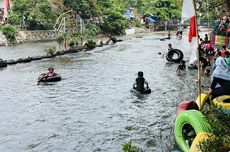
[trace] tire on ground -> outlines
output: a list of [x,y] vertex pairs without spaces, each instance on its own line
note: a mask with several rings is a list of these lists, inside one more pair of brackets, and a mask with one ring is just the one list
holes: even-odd
[[195,137],[198,133],[203,132],[210,132],[211,128],[209,124],[202,113],[200,111],[194,110],[188,110],[180,113],[179,114],[176,118],[174,129],[174,133],[176,141],[180,149],[186,152],[189,151],[190,146],[188,142],[185,140],[187,140],[184,133],[184,130],[189,127],[193,129],[195,133]]

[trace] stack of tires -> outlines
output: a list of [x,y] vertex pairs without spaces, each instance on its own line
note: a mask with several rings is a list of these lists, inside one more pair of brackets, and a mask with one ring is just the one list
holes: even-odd
[[179,148],[185,152],[188,152],[193,142],[193,141],[200,132],[204,132],[209,133],[211,132],[211,128],[208,122],[205,118],[205,117],[200,111],[194,110],[187,110],[178,114],[175,122],[174,129],[175,138],[178,146],[179,146]]
[[[199,111],[205,109],[205,107],[211,103],[219,107],[223,110],[224,113],[229,114],[230,114],[230,96],[226,95],[220,96],[212,100],[210,100],[210,98],[209,94],[202,93],[197,99],[194,103],[194,101],[183,101],[179,106],[177,110],[177,115],[176,120],[174,126],[174,134],[177,144],[182,151],[187,152],[202,152],[199,148],[199,144],[207,139],[215,140],[215,136],[211,134],[211,127],[204,115]],[[226,147],[230,148],[230,144]]]
[[[182,51],[178,49],[173,49],[169,51],[166,56],[166,60],[170,62],[179,63],[182,61],[184,56]],[[172,57],[174,56],[177,55],[177,58]]]

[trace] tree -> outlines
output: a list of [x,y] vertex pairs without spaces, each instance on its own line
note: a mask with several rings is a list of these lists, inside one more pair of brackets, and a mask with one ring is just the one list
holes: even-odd
[[61,42],[62,44],[64,40],[64,36],[63,35],[59,35],[56,39],[56,40],[59,45],[59,51],[60,49]]
[[14,5],[10,13],[9,19],[15,24],[20,24],[23,19],[24,18],[27,25],[28,25],[28,29],[51,29],[57,17],[57,15],[53,11],[49,2],[46,0],[34,1],[36,0],[13,0]]

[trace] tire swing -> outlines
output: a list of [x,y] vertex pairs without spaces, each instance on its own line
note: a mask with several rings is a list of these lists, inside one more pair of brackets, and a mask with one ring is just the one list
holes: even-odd
[[194,139],[198,133],[203,132],[210,132],[211,128],[209,124],[202,113],[200,111],[194,110],[188,110],[180,113],[179,114],[176,118],[174,129],[174,133],[177,144],[178,144],[180,149],[185,152],[188,152],[190,147],[191,146]]
[[[184,56],[182,51],[178,49],[173,49],[169,51],[166,56],[166,60],[170,62],[179,63],[181,62],[181,59],[182,61]],[[178,57],[175,59],[172,57],[175,56],[175,53]]]

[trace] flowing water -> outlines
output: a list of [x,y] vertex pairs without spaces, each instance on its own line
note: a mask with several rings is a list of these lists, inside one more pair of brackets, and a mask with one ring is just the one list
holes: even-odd
[[[175,73],[178,64],[172,64],[168,63],[158,53],[167,51],[167,44],[172,43],[173,47],[181,49],[184,52],[185,60],[189,60],[190,48],[187,39],[179,41],[174,38],[166,41],[159,41],[160,35],[149,34],[141,38],[129,38],[122,42],[85,52],[76,53],[38,61],[34,61],[30,63],[13,65],[6,68],[0,69],[1,86],[0,91],[0,151],[5,152],[118,152],[122,151],[122,144],[132,140],[133,143],[147,152],[164,152],[171,151],[175,144],[173,132],[173,128],[177,106],[181,101],[195,98],[195,85],[192,80],[194,77],[194,71],[187,71],[186,76],[177,76]],[[40,44],[25,44],[15,47],[2,47],[0,50],[1,58],[5,59],[21,57],[20,55],[33,55],[39,52],[43,47],[54,43],[42,43]],[[140,95],[129,92],[137,75],[135,74],[140,70],[144,72],[144,76],[149,83],[152,93],[148,95]],[[39,74],[47,71],[48,66],[54,66],[56,71],[64,77],[62,81],[55,83],[37,85],[36,81]]]

